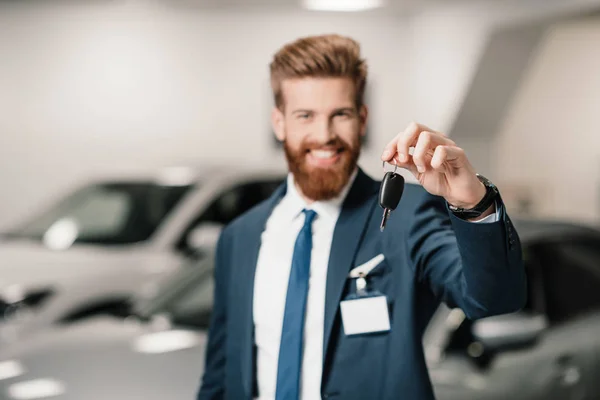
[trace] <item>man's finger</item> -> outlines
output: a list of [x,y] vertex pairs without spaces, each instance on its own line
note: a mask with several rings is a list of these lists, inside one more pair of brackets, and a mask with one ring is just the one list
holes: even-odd
[[409,148],[416,146],[419,137],[422,132],[427,131],[433,133],[438,136],[445,137],[445,135],[441,133],[437,132],[426,126],[415,122],[411,122],[405,130],[400,136],[398,140],[397,149],[400,159],[406,159],[409,153]]
[[408,161],[409,149],[410,147],[416,144],[416,141],[422,129],[420,125],[412,121],[408,126],[403,133],[399,135],[396,146],[396,150],[398,154],[398,159],[402,162]]
[[396,150],[398,138],[399,138],[400,134],[399,134],[386,145],[383,152],[381,156],[382,161],[390,162],[396,155]]
[[413,156],[414,163],[415,163],[420,173],[425,172],[431,165],[431,161],[435,150],[438,146],[454,144],[453,142],[445,136],[437,132],[423,131],[419,136],[416,144]]
[[446,143],[454,145],[455,143],[442,133],[435,131],[424,125],[413,122],[408,125],[406,129],[391,140],[386,146],[381,156],[382,161],[388,161],[395,159],[403,164],[410,161],[410,148],[415,147],[422,132],[426,131],[431,133],[436,137],[444,139],[435,142]]
[[418,171],[412,159],[412,156],[409,155],[407,161],[401,161],[398,159],[398,155],[396,154],[390,163],[399,167],[399,168],[403,168],[408,170],[418,179],[419,172]]
[[446,161],[448,157],[448,146],[441,145],[436,147],[431,162],[431,167],[435,170],[439,172],[446,172]]
[[431,161],[431,167],[435,170],[441,172],[450,173],[453,169],[454,165],[458,167],[461,161],[465,159],[465,154],[463,149],[459,147],[452,145],[441,145],[436,148]]
[[434,151],[429,151],[436,147],[435,146],[432,133],[427,131],[421,133],[418,138],[413,155],[413,160],[416,167],[419,172],[422,173],[426,171],[429,164],[430,156]]

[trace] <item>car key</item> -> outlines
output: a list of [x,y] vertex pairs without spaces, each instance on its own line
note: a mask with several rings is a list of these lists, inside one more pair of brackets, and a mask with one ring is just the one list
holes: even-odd
[[380,229],[382,233],[390,214],[397,206],[402,196],[404,188],[405,181],[403,176],[396,173],[396,167],[393,172],[386,172],[386,173],[382,181],[379,193],[379,201],[380,205],[384,210]]

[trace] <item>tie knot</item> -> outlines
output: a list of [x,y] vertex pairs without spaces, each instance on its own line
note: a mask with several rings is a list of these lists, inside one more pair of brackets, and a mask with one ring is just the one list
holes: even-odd
[[305,220],[304,224],[305,226],[310,225],[317,214],[314,210],[304,209],[303,212],[305,215]]

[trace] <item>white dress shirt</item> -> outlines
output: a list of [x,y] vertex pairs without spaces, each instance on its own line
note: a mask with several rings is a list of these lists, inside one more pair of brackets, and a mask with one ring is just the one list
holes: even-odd
[[[303,209],[313,209],[317,214],[312,224],[313,245],[311,253],[309,288],[305,318],[303,359],[301,371],[300,400],[312,400],[321,398],[320,392],[323,362],[324,319],[327,271],[334,229],[341,211],[342,204],[356,176],[356,170],[346,187],[337,198],[327,201],[317,201],[308,205],[298,192],[291,174],[287,177],[287,192],[268,218],[265,229],[261,236],[261,244],[255,273],[253,307],[253,318],[257,351],[257,376],[259,400],[274,400],[275,396],[279,351],[288,284],[296,238],[304,223]],[[492,222],[498,219],[497,213],[489,216],[477,222]]]

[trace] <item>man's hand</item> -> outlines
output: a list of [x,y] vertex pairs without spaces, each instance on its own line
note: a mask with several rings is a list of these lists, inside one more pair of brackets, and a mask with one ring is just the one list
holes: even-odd
[[[486,192],[486,188],[479,180],[473,167],[466,156],[464,150],[456,145],[456,143],[443,134],[418,123],[411,123],[404,132],[397,135],[384,149],[381,159],[411,171],[425,189],[431,194],[444,197],[448,203],[454,206],[467,209],[473,208],[482,200]],[[411,156],[408,150],[414,146],[414,151]],[[482,217],[491,213],[491,208]]]

